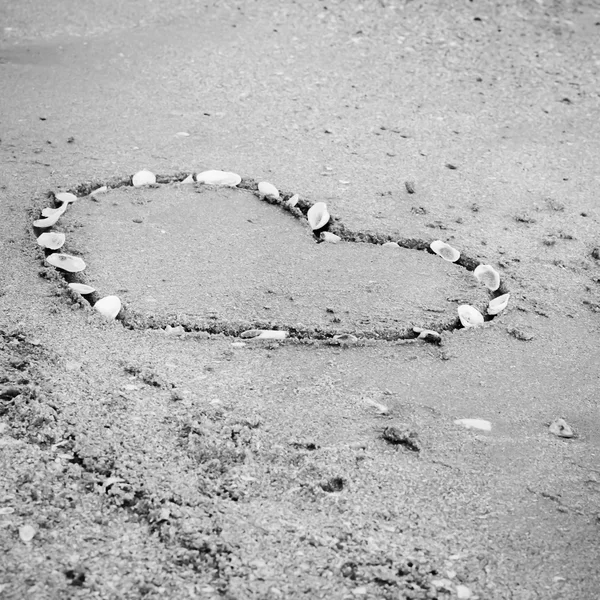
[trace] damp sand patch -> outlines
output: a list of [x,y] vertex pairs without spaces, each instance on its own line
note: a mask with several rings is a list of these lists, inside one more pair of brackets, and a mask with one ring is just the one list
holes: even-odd
[[263,201],[246,189],[200,185],[169,184],[154,188],[121,187],[77,202],[62,220],[71,249],[86,257],[86,283],[106,294],[118,294],[126,308],[143,321],[209,330],[215,322],[232,324],[230,329],[243,331],[245,326],[291,330],[297,332],[318,332],[326,336],[348,333],[391,339],[409,336],[414,325],[440,330],[454,326],[459,303],[486,306],[489,297],[469,272],[428,252],[356,242],[319,243],[306,221]]

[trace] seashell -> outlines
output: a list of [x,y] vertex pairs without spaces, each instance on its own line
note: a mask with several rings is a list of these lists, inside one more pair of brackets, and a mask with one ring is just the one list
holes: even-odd
[[476,327],[482,325],[484,322],[484,317],[478,310],[471,306],[466,304],[458,306],[458,314],[462,325],[466,328]]
[[307,218],[310,226],[313,231],[320,229],[326,225],[330,219],[330,215],[324,202],[317,202],[308,210],[307,214]]
[[506,293],[491,300],[488,305],[487,314],[490,315],[496,315],[503,311],[507,306],[510,297],[510,293]]
[[370,398],[364,396],[363,401],[374,408],[375,408],[379,415],[389,415],[390,411],[389,407]]
[[549,426],[549,432],[556,436],[566,438],[570,438],[574,437],[574,433],[571,427],[567,423],[564,419],[560,418],[552,422]]
[[72,273],[83,271],[86,267],[85,262],[80,257],[59,253],[54,253],[46,257],[46,261],[53,266]]
[[55,199],[64,204],[68,204],[77,201],[77,196],[71,193],[65,192],[61,193],[55,194]]
[[181,183],[186,184],[194,183],[194,176],[193,174],[189,174],[185,179],[181,181]]
[[241,181],[241,176],[235,173],[218,170],[208,170],[196,175],[196,181],[203,184],[233,187],[237,186]]
[[132,175],[132,185],[135,187],[140,187],[148,185],[152,185],[156,183],[156,176],[151,172],[147,170],[142,170]]
[[287,205],[290,209],[291,208],[295,207],[299,200],[299,196],[298,194],[294,194],[293,196],[289,198],[286,202],[286,207]]
[[476,278],[491,291],[495,291],[499,288],[500,284],[500,276],[498,272],[490,265],[485,265],[481,264],[476,267],[473,273]]
[[413,331],[419,335],[417,339],[421,339],[429,342],[440,343],[442,339],[441,334],[435,331],[419,327],[413,327]]
[[103,194],[108,192],[108,187],[105,185],[96,189],[90,193],[90,196],[93,197]]
[[271,330],[266,330],[254,329],[252,330],[248,330],[242,333],[241,333],[240,337],[244,338],[259,339],[283,339],[287,337],[288,333],[287,331]]
[[25,524],[19,528],[19,535],[20,539],[24,542],[30,542],[37,533],[35,528],[29,524]]
[[395,242],[391,241],[383,244],[382,243],[382,247],[396,249],[401,247]]
[[[61,215],[65,212],[68,206],[68,203],[63,203],[61,206],[55,209],[49,209],[54,212],[48,216],[44,218],[37,220],[33,222],[33,226],[37,228],[46,228],[51,227],[56,224]],[[47,215],[48,213],[47,208],[42,211],[43,215],[45,210]]]
[[463,426],[469,429],[473,428],[478,429],[485,431],[491,431],[491,427],[492,427],[490,422],[482,419],[473,419],[467,418],[465,419],[458,419],[454,421],[455,424]]
[[69,283],[68,286],[70,288],[74,291],[82,295],[91,294],[97,290],[91,286],[85,284],[77,283]]
[[166,325],[165,330],[166,335],[184,335],[186,332],[183,326],[179,325],[174,327],[170,325]]
[[240,336],[242,338],[253,338],[257,336],[261,333],[262,330],[252,329],[251,330],[247,330],[241,333]]
[[37,243],[42,247],[55,250],[60,248],[64,245],[66,238],[65,233],[53,232],[47,232],[40,235],[37,239]]
[[120,299],[116,296],[112,295],[111,296],[107,296],[99,300],[95,303],[93,307],[104,316],[111,319],[115,319],[119,313],[122,307]]
[[63,204],[56,208],[48,207],[46,207],[42,209],[41,213],[43,217],[51,217],[57,214],[60,216],[61,215],[66,211],[67,205],[68,204]]
[[183,132],[177,132],[175,135],[178,137],[188,137],[191,135],[187,132]]
[[351,334],[336,334],[338,335],[334,335],[333,340],[337,341],[337,342],[349,344],[352,343],[356,343],[358,340],[357,336],[355,336]]
[[460,257],[460,252],[448,244],[445,243],[440,240],[436,240],[430,244],[430,247],[433,252],[440,256],[445,260],[452,262],[456,262]]
[[341,239],[341,237],[335,234],[328,232],[321,232],[320,235],[320,239],[324,241],[324,242],[333,243],[338,243]]
[[277,188],[273,184],[266,182],[258,182],[258,192],[264,196],[272,197],[278,199],[280,198],[279,192]]

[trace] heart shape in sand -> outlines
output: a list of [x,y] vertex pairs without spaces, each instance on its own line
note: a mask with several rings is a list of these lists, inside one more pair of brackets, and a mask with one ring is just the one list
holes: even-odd
[[[60,212],[58,220],[43,229],[44,234],[64,234],[64,247],[46,249],[46,260],[62,273],[75,294],[81,293],[102,312],[134,327],[181,327],[185,330],[238,335],[248,331],[285,331],[294,337],[329,338],[347,336],[387,339],[416,338],[422,329],[435,331],[479,324],[483,319],[463,307],[478,306],[486,314],[490,300],[497,309],[507,294],[502,284],[491,294],[469,270],[491,280],[490,270],[453,250],[439,241],[405,240],[398,236],[350,230],[330,215],[324,202],[312,203],[292,193],[280,193],[274,186],[226,173],[217,182],[205,181],[218,175],[187,176],[183,174],[157,177],[146,171],[133,176],[104,183],[82,184],[73,190],[78,201],[69,200],[69,210]],[[86,268],[71,272],[65,266],[65,256],[84,258]],[[62,205],[59,194],[54,204]]]

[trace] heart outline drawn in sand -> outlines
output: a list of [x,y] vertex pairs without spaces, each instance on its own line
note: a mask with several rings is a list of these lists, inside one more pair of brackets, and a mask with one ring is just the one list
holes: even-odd
[[[66,193],[48,193],[55,206],[42,209],[42,217],[32,223],[39,245],[43,247],[46,261],[54,266],[69,286],[69,291],[79,300],[83,298],[108,318],[117,318],[128,328],[172,329],[176,326],[179,330],[222,334],[253,339],[282,339],[288,336],[297,339],[323,339],[335,343],[357,341],[359,337],[388,340],[419,339],[436,343],[441,342],[441,331],[475,327],[492,320],[505,309],[510,293],[494,268],[462,254],[441,240],[428,241],[409,238],[398,238],[392,235],[350,230],[337,217],[331,216],[324,202],[311,202],[294,193],[281,192],[272,184],[238,176],[234,173],[221,171],[208,171],[198,174],[177,173],[173,175],[157,175],[145,170],[124,178],[116,178],[106,182],[82,183]],[[489,290],[490,299],[487,308],[481,310],[469,305],[458,306],[458,317],[445,323],[437,323],[435,329],[416,327],[373,332],[340,331],[311,327],[286,326],[262,321],[238,323],[213,321],[203,324],[176,323],[170,318],[160,319],[144,318],[131,307],[123,307],[119,298],[111,295],[103,297],[86,285],[80,257],[71,257],[78,265],[76,269],[68,269],[70,255],[62,253],[62,244],[57,247],[54,227],[69,205],[85,196],[95,199],[111,190],[128,186],[154,188],[173,184],[180,185],[235,187],[252,192],[261,200],[287,211],[297,218],[308,221],[316,243],[339,242],[362,243],[424,251],[442,258],[473,273]],[[51,239],[52,243],[47,246],[43,241]]]

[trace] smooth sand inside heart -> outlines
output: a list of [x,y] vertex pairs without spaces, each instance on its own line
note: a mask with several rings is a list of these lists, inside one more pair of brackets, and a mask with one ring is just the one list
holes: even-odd
[[189,323],[214,318],[230,321],[270,322],[277,326],[302,326],[351,332],[412,327],[455,318],[457,303],[481,302],[485,295],[470,274],[460,267],[425,252],[360,243],[317,243],[305,221],[259,199],[247,190],[187,185],[166,185],[156,189],[118,188],[100,197],[98,203],[85,198],[74,206],[67,220],[75,218],[83,224],[68,234],[69,243],[82,253],[87,263],[86,278],[102,294],[118,294],[125,305],[144,315],[175,315]]

